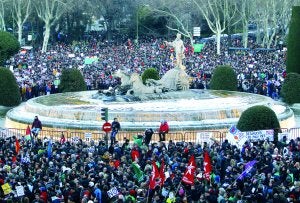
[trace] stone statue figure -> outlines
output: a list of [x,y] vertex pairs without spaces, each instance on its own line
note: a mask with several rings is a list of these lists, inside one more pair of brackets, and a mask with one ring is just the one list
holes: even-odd
[[179,33],[177,33],[176,38],[173,42],[169,42],[165,41],[166,45],[174,47],[175,54],[176,60],[175,65],[176,68],[180,68],[184,70],[185,68],[185,67],[182,63],[182,62],[185,57],[184,53],[185,49],[184,44],[181,38],[181,34]]

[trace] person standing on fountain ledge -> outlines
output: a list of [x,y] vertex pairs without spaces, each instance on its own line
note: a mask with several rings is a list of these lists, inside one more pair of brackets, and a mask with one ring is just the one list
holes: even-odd
[[112,123],[112,130],[110,140],[111,138],[111,145],[115,144],[116,140],[116,136],[118,132],[121,128],[120,123],[119,123],[117,118],[114,118],[114,121]]
[[161,124],[159,128],[159,136],[160,142],[163,141],[165,141],[165,136],[169,131],[169,126],[167,122],[168,121],[162,120],[161,119]]
[[39,121],[38,116],[35,116],[34,120],[32,124],[32,126],[31,133],[35,136],[33,137],[37,137],[39,133],[42,129],[42,124],[40,120]]

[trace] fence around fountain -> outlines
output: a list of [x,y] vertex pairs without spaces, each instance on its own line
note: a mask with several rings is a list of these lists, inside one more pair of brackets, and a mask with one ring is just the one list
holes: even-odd
[[[195,131],[170,132],[166,136],[166,140],[171,140],[174,142],[190,142],[199,144],[203,144],[205,142],[215,142],[222,143],[226,138],[228,131],[216,131],[206,130],[208,131],[200,130]],[[53,140],[59,141],[62,134],[65,136],[66,140],[71,142],[79,139],[83,140],[83,142],[92,140],[96,141],[105,140],[106,133],[102,132],[88,132],[76,131],[54,130],[42,130],[39,134],[39,139],[44,139],[45,137],[50,138]],[[26,135],[26,129],[10,128],[4,128],[0,130],[0,138],[6,138],[14,136],[20,139]],[[120,131],[117,135],[117,139],[120,144],[123,144],[127,138],[131,143],[133,140],[135,135],[144,135],[144,132],[140,131],[130,132],[124,131]],[[287,140],[295,139],[300,137],[300,127],[298,128],[281,128],[280,131],[288,134]],[[152,142],[156,142],[159,141],[159,137],[158,132],[155,132],[152,137]],[[86,139],[87,135],[89,135],[89,140]]]

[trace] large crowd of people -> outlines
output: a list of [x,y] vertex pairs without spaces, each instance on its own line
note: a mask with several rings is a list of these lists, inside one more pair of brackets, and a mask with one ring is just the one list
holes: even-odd
[[[24,100],[44,94],[52,94],[58,91],[59,78],[63,69],[72,67],[80,69],[84,76],[88,89],[106,89],[111,86],[115,86],[120,82],[118,78],[113,77],[113,73],[119,69],[121,69],[129,73],[136,72],[141,74],[146,69],[150,67],[156,68],[159,72],[161,76],[167,71],[174,67],[174,51],[171,47],[165,46],[164,39],[150,38],[142,40],[137,44],[128,39],[121,43],[93,40],[78,42],[69,45],[63,44],[56,44],[50,47],[48,51],[43,53],[39,50],[24,50],[17,54],[11,59],[7,61],[6,66],[10,68],[16,77]],[[258,45],[251,38],[249,41],[249,49],[238,49],[242,46],[240,38],[232,38],[231,45],[236,49],[229,49],[227,39],[222,39],[221,50],[221,55],[217,55],[215,41],[211,40],[205,42],[205,46],[200,53],[194,53],[193,49],[188,40],[185,40],[185,56],[184,63],[187,72],[191,78],[191,88],[203,89],[205,88],[209,89],[209,84],[214,68],[218,65],[222,65],[227,64],[232,66],[236,72],[238,79],[238,90],[265,95],[278,99],[282,82],[285,76],[285,51],[281,49],[257,49]]]
[[[18,139],[16,137],[0,138],[0,202],[27,202],[36,203],[59,202],[78,203],[137,202],[151,202],[155,203],[170,202],[220,203],[225,202],[268,202],[279,203],[300,201],[300,139],[292,140],[284,139],[275,144],[268,141],[262,141],[254,143],[246,142],[241,149],[231,144],[226,140],[222,143],[215,141],[209,141],[203,145],[184,141],[175,143],[170,140],[163,142],[152,142],[148,145],[143,142],[139,143],[126,140],[122,143],[116,142],[108,148],[103,140],[86,142],[80,140],[76,142],[67,139],[63,136],[60,140],[51,140],[39,137],[32,141],[25,136]],[[194,184],[187,184],[183,181],[183,175],[191,169],[188,161],[194,156],[196,167],[192,176]],[[153,176],[153,162],[164,172],[164,180],[158,179],[154,188],[149,185]],[[209,153],[211,167],[210,176],[205,177],[205,158],[202,154]],[[254,162],[253,166],[247,167]]]

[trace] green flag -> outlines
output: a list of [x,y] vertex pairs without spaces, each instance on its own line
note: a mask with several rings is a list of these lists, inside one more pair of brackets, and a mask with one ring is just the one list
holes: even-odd
[[143,142],[143,138],[142,137],[140,138],[136,135],[134,136],[133,137],[135,145],[136,144],[140,147],[141,147]]
[[144,176],[143,172],[140,168],[140,167],[137,163],[133,162],[132,165],[135,175],[134,176],[139,182],[143,181]]
[[195,54],[196,53],[200,53],[202,50],[204,46],[204,44],[195,44],[193,45],[194,49]]

